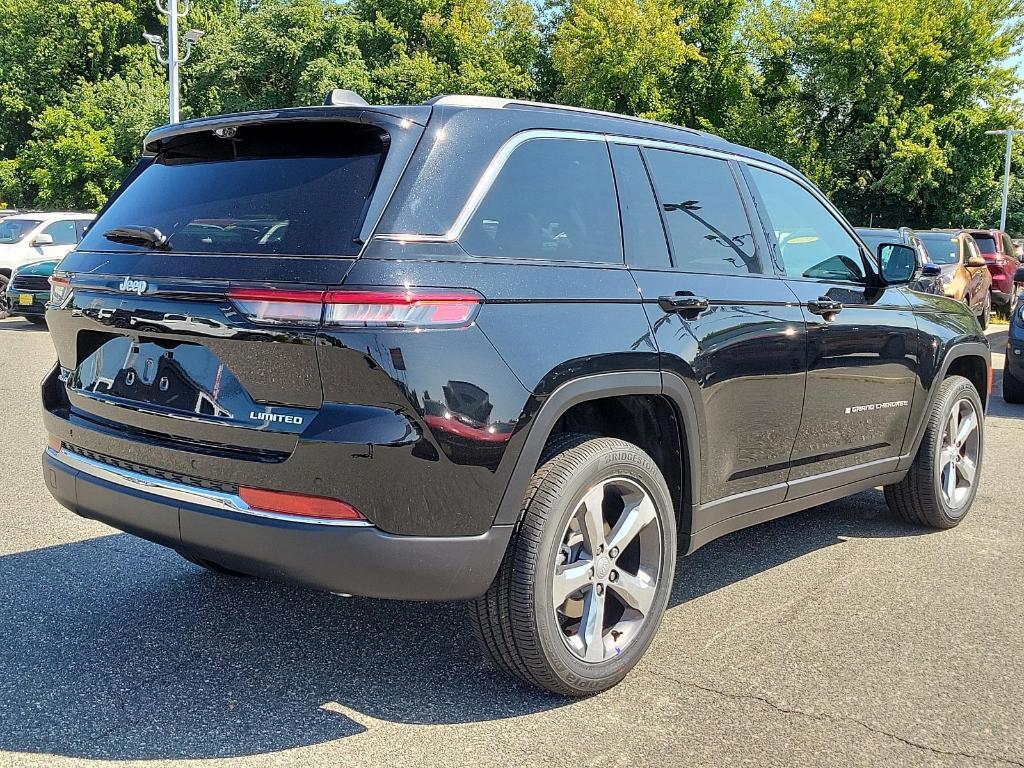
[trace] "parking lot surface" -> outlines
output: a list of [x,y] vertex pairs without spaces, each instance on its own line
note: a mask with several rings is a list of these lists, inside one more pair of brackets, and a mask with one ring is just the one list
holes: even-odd
[[[347,599],[274,584],[218,577],[191,565],[168,550],[71,515],[49,498],[39,473],[39,455],[45,443],[38,403],[38,383],[55,358],[47,332],[14,319],[0,322],[0,488],[0,766],[67,766],[105,763],[267,766],[714,765],[1001,765],[1024,766],[1024,472],[1024,406],[1005,406],[996,393],[989,411],[983,481],[968,521],[951,532],[932,533],[894,521],[877,490],[732,535],[679,562],[671,607],[652,648],[634,673],[609,693],[574,702],[536,692],[487,668],[474,645],[463,607]],[[1005,344],[1005,328],[990,333],[996,351]]]

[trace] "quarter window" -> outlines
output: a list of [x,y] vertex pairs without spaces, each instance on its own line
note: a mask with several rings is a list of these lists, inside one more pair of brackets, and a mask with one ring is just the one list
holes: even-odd
[[750,224],[731,169],[727,161],[669,150],[649,149],[645,153],[670,241],[675,264],[680,271],[741,275],[761,272],[762,268],[755,249]]
[[752,166],[751,172],[766,207],[785,268],[785,272],[789,277],[864,283],[865,273],[860,246],[823,204],[804,187],[780,174]]
[[641,268],[666,268],[670,266],[670,258],[663,224],[648,174],[638,147],[612,144],[611,148],[614,164],[620,211],[622,217],[623,239],[626,261],[631,266]]
[[459,242],[467,251],[477,256],[565,261],[622,263],[620,226],[608,149],[603,141],[561,139],[531,139],[513,151],[469,222]]

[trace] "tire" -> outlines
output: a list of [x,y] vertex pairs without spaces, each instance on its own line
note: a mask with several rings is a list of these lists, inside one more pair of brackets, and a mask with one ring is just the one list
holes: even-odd
[[[910,471],[901,482],[885,487],[884,492],[890,510],[905,521],[917,525],[938,529],[949,529],[959,524],[968,513],[975,497],[981,474],[984,444],[984,411],[978,392],[966,377],[952,376],[944,380],[929,414],[925,433]],[[975,429],[962,440],[949,438],[955,408],[957,413],[956,431],[966,430],[965,422],[972,414],[975,420]],[[950,474],[953,491],[949,491]]]
[[197,556],[190,552],[182,550],[176,550],[181,557],[193,564],[218,575],[236,578],[253,578],[252,575],[230,569],[211,561],[206,560]]
[[990,324],[992,309],[992,301],[991,294],[989,291],[986,295],[982,312],[978,318],[981,329],[986,330]]
[[1002,396],[1005,402],[1012,404],[1019,404],[1024,403],[1024,381],[1017,378],[1010,371],[1008,359],[1004,363],[1002,383]]
[[[546,691],[569,696],[585,696],[605,690],[621,681],[648,649],[666,609],[672,585],[676,552],[675,508],[663,476],[652,459],[637,446],[618,439],[571,435],[558,437],[548,448],[528,487],[522,511],[501,567],[488,591],[470,605],[471,622],[482,649],[498,668]],[[587,630],[588,616],[601,620],[599,632]],[[601,520],[600,531],[585,522]],[[616,538],[628,543],[615,548]],[[590,517],[591,510],[599,510],[599,517]],[[625,528],[615,524],[629,519]],[[568,597],[559,599],[557,589]]]
[[41,326],[46,326],[46,321],[45,317],[35,316],[29,316],[25,318],[34,325]]

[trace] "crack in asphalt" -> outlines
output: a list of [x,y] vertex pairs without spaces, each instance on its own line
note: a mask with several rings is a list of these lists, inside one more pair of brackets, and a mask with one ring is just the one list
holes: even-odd
[[890,738],[905,745],[941,756],[954,757],[992,762],[1024,768],[1024,761],[983,752],[975,753],[952,750],[936,747],[916,741],[878,727],[854,717],[824,713],[810,712],[781,705],[766,697],[748,693],[738,693],[719,690],[711,687],[692,682],[682,681],[662,673],[661,677],[684,687],[690,687],[714,695],[734,700],[743,700],[757,702],[782,714],[799,716],[823,722],[854,724],[872,733]]

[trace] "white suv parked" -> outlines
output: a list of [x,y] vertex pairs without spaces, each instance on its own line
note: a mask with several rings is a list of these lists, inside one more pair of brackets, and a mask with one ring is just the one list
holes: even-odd
[[95,218],[94,214],[69,212],[29,212],[3,217],[0,210],[0,284],[0,318],[6,316],[6,288],[13,271],[18,267],[26,263],[45,260],[61,259],[80,242],[87,227]]

